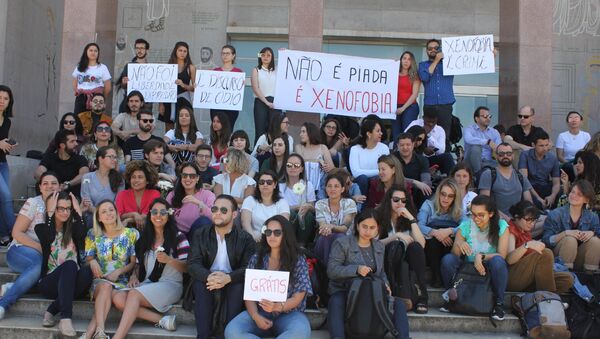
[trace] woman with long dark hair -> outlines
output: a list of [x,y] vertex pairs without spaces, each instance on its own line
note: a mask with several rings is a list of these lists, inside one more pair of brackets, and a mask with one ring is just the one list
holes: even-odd
[[194,86],[196,69],[191,59],[189,46],[186,42],[180,41],[175,44],[167,64],[177,64],[178,70],[177,80],[175,82],[177,85],[177,92],[178,96],[176,104],[170,103],[161,103],[159,106],[159,111],[158,120],[165,122],[165,130],[168,131],[172,129],[174,124],[177,119],[177,114],[181,106],[185,105],[192,108],[192,102],[190,93],[194,91]]
[[419,107],[417,102],[421,81],[418,75],[417,65],[413,53],[409,51],[404,51],[400,58],[400,68],[398,76],[398,90],[396,118],[392,123],[392,132],[393,140],[396,141],[397,136],[405,130],[411,122],[417,119],[419,112]]
[[[367,207],[374,208],[380,204],[385,194],[393,184],[405,188],[409,187],[408,191],[412,193],[412,187],[405,179],[402,168],[402,165],[396,156],[388,154],[380,156],[377,160],[378,176],[375,180],[370,180],[369,185],[368,198],[366,202]],[[412,194],[409,194],[410,199],[412,200]]]
[[378,175],[377,161],[380,156],[389,154],[389,149],[385,144],[381,143],[382,137],[382,127],[375,119],[363,119],[360,136],[357,144],[351,147],[349,159],[349,168],[356,182],[359,186],[362,194],[367,196],[369,180]]
[[[508,277],[508,269],[505,259],[508,253],[508,245],[509,239],[508,224],[500,217],[496,204],[490,196],[478,195],[471,203],[471,219],[463,222],[459,225],[452,251],[442,259],[441,270],[443,282],[446,289],[451,288],[452,279],[465,260],[473,264],[476,270],[482,275],[490,274],[492,288],[495,299],[495,304],[491,314],[492,318],[500,321],[504,319],[504,295],[507,287]],[[448,308],[445,304],[441,310],[447,312]],[[467,259],[461,259],[464,255]]]
[[342,152],[349,147],[350,139],[345,135],[339,122],[336,118],[326,118],[321,125],[320,133],[321,137],[321,142],[328,148],[332,158],[335,167],[341,167],[340,163],[342,159]]
[[109,147],[115,150],[117,156],[116,160],[117,160],[115,169],[119,169],[120,167],[125,165],[123,150],[119,146],[114,137],[112,129],[109,122],[105,121],[100,121],[96,126],[94,132],[91,137],[90,141],[81,147],[80,155],[84,156],[88,161],[88,168],[92,171],[97,169],[96,159],[97,151],[103,147]]
[[[213,71],[234,72],[239,72],[243,73],[243,70],[234,66],[236,58],[236,50],[234,46],[230,45],[226,45],[222,47],[221,54],[222,66],[214,68]],[[232,130],[235,126],[235,123],[239,115],[239,111],[218,109],[210,109],[210,116],[212,120],[217,113],[223,113],[228,117]]]
[[7,246],[10,242],[10,235],[15,219],[12,202],[12,194],[10,188],[10,176],[8,163],[6,157],[16,146],[9,138],[9,133],[11,126],[11,121],[14,98],[11,90],[8,86],[0,85],[0,246]]
[[75,98],[74,113],[76,115],[84,111],[91,109],[91,101],[93,93],[102,93],[106,99],[109,97],[111,90],[111,75],[106,65],[99,62],[99,46],[95,43],[88,43],[84,48],[79,62],[72,74],[73,79],[72,86]]
[[153,323],[157,327],[172,331],[176,331],[176,315],[162,315],[180,300],[183,290],[183,275],[187,270],[186,262],[190,249],[189,243],[184,234],[178,232],[177,227],[170,204],[162,198],[157,198],[152,203],[146,219],[146,224],[135,246],[136,257],[138,261],[129,279],[128,286],[130,291],[119,291],[113,294],[112,301],[117,309],[123,312],[117,329],[113,338],[124,338],[137,318]]
[[177,166],[185,162],[193,160],[194,153],[197,147],[198,146],[203,143],[203,135],[198,131],[192,106],[182,105],[177,109],[177,121],[175,124],[175,128],[166,132],[163,138],[167,145]]
[[[77,137],[78,144],[75,150],[78,154],[80,152],[81,148],[89,139],[83,135],[83,127],[78,117],[72,112],[66,112],[61,118],[59,122],[59,130],[65,130],[74,131]],[[54,138],[49,142],[45,153],[51,153],[56,152],[57,149]]]
[[273,50],[269,47],[265,47],[261,49],[258,58],[258,65],[252,71],[251,83],[253,92],[255,97],[254,104],[255,143],[260,136],[266,132],[268,123],[271,119],[271,113],[274,108],[273,104],[275,91],[276,74],[274,56]]
[[211,118],[210,139],[208,143],[211,146],[213,155],[211,163],[211,167],[220,170],[220,166],[221,158],[227,154],[229,141],[232,131],[230,121],[226,114],[222,112],[217,112],[214,117]]
[[306,122],[301,125],[299,137],[300,137],[300,144],[295,146],[295,153],[299,154],[304,158],[305,162],[304,166],[306,171],[306,175],[307,181],[311,182],[314,188],[318,190],[324,191],[324,182],[325,176],[335,167],[327,146],[321,143],[319,131],[318,127],[314,123]]
[[273,140],[271,149],[272,149],[270,156],[262,163],[260,170],[263,171],[270,170],[276,173],[279,181],[283,179],[285,172],[286,168],[285,164],[286,160],[290,154],[289,145],[287,141],[288,138],[287,133],[282,133],[282,136],[277,137]]
[[456,165],[452,171],[450,175],[456,182],[459,190],[463,198],[462,203],[462,208],[463,218],[466,218],[470,213],[470,207],[471,201],[478,195],[471,190],[474,179],[473,171],[462,162]]
[[145,225],[145,219],[148,212],[150,203],[156,198],[160,197],[160,192],[154,188],[158,182],[158,174],[155,168],[149,162],[140,160],[129,161],[126,167],[124,175],[125,181],[130,188],[119,192],[114,201],[123,224],[140,229]]
[[265,159],[270,155],[273,140],[285,133],[288,135],[288,147],[290,151],[294,149],[294,142],[292,137],[289,133],[289,119],[285,113],[280,113],[278,114],[273,114],[267,128],[266,132],[259,137],[254,146],[252,153],[261,163]]
[[246,310],[233,319],[227,326],[225,330],[225,337],[233,339],[255,336],[263,337],[276,336],[280,338],[292,338],[296,339],[310,338],[311,330],[309,321],[304,312],[306,305],[306,296],[313,294],[308,273],[308,267],[305,256],[301,254],[296,241],[293,227],[287,219],[280,215],[276,215],[266,220],[261,232],[260,241],[257,251],[250,259],[248,265],[248,269],[275,270],[289,272],[287,299],[283,302],[275,302],[267,300],[245,302]]
[[[599,200],[600,196],[600,159],[592,152],[583,150],[576,153],[573,166],[575,176],[575,180],[586,180],[592,184],[596,197],[593,203],[590,207],[596,210],[600,210]],[[563,194],[559,199],[558,206],[565,206],[568,202],[568,196],[567,192],[570,192],[570,186],[572,185],[569,181],[568,175],[563,171],[561,171],[561,179]]]
[[84,224],[82,216],[82,211],[76,198],[72,193],[63,192],[54,192],[46,201],[46,222],[35,225],[35,231],[40,241],[42,252],[41,278],[38,283],[39,290],[44,297],[55,300],[48,307],[43,317],[42,326],[52,328],[55,324],[55,315],[60,313],[59,331],[65,336],[76,336],[72,323],[72,309],[73,299],[87,291],[92,281],[92,273],[89,266],[84,266],[79,254],[85,250],[85,240],[87,229]]

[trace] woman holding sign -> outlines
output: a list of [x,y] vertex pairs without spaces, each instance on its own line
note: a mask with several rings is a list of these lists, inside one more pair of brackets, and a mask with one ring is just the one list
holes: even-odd
[[176,120],[176,114],[181,106],[186,105],[192,108],[190,92],[194,92],[194,85],[196,69],[191,59],[189,51],[189,47],[187,43],[179,40],[175,45],[169,59],[168,64],[178,64],[178,73],[176,82],[178,98],[176,104],[168,103],[161,103],[159,106],[159,111],[158,120],[165,122],[165,130],[168,131],[172,129]]
[[250,258],[247,269],[255,269],[281,271],[285,271],[290,273],[287,283],[287,299],[283,302],[274,302],[264,299],[259,301],[245,300],[246,310],[237,316],[227,325],[224,335],[229,339],[260,337],[294,338],[295,339],[310,338],[311,332],[310,324],[304,312],[306,305],[306,298],[312,291],[306,259],[299,251],[297,244],[293,227],[287,219],[279,214],[268,219],[263,227],[261,238],[257,253]]
[[[222,47],[221,56],[223,66],[212,69],[215,71],[234,72],[244,72],[243,70],[234,66],[235,61],[236,57],[236,51],[234,47],[230,45],[226,45]],[[215,109],[211,109],[210,112],[211,120],[219,112],[225,113],[229,119],[231,128],[233,129],[239,114],[239,111],[229,110]]]
[[417,71],[418,71],[414,55],[410,51],[406,51],[401,55],[400,64],[400,68],[398,78],[398,86],[396,120],[392,122],[392,135],[395,143],[397,136],[405,130],[411,122],[418,118],[419,108],[417,100],[421,84]]

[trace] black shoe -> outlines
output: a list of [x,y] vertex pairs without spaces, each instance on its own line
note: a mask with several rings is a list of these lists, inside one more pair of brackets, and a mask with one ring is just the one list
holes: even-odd
[[504,320],[505,314],[504,310],[503,305],[502,303],[496,303],[492,311],[492,313],[491,317],[496,320],[500,321]]

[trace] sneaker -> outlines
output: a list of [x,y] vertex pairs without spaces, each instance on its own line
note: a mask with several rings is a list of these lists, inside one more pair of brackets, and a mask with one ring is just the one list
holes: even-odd
[[450,313],[449,309],[449,305],[447,302],[443,304],[444,305],[439,308],[439,311],[446,313]]
[[4,307],[0,306],[0,320],[2,320],[5,316],[5,312],[6,312]]
[[50,312],[46,311],[44,314],[42,322],[42,326],[45,327],[52,327],[55,325],[55,321],[54,317]]
[[0,289],[0,297],[4,296],[7,292],[14,284],[13,282],[3,283]]
[[110,339],[110,338],[104,331],[104,329],[98,328],[97,328],[93,336],[94,339]]
[[493,319],[500,321],[504,320],[505,313],[504,310],[504,305],[501,303],[496,303],[492,311],[492,315],[491,315]]
[[176,315],[172,314],[174,315],[168,315],[164,316],[160,319],[159,323],[155,325],[156,327],[166,329],[164,330],[175,331],[176,329]]
[[76,332],[73,327],[71,319],[61,319],[58,326],[59,329],[61,334],[65,337],[74,337],[76,336]]

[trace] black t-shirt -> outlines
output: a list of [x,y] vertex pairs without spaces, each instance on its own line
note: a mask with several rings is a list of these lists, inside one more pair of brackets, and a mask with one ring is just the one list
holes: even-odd
[[529,134],[525,136],[522,126],[517,124],[510,127],[506,134],[511,136],[515,142],[528,146],[532,146],[533,140],[533,136],[540,131],[545,131],[540,127],[532,126]]
[[[40,162],[40,165],[45,167],[47,170],[55,172],[58,177],[59,183],[72,180],[74,178],[78,175],[81,168],[89,166],[85,157],[80,155],[73,155],[67,160],[63,160],[59,158],[58,153],[54,152],[55,153],[46,153]],[[80,185],[71,185],[69,191],[79,197],[80,189]]]
[[[9,118],[5,117],[3,123],[0,127],[0,140],[4,140],[4,139],[8,138],[9,132],[11,125],[11,121]],[[6,162],[6,154],[4,151],[0,150],[0,162]]]
[[411,179],[421,181],[421,173],[429,173],[429,163],[428,159],[424,156],[413,152],[413,155],[410,163],[406,164],[400,155],[401,154],[397,151],[393,153],[399,160],[403,166],[402,167],[404,176]]
[[164,140],[156,136],[152,135],[149,139],[145,140],[139,139],[138,135],[134,135],[125,141],[124,148],[123,146],[124,155],[130,155],[132,160],[144,160],[144,154],[143,149],[146,142],[153,139],[160,141],[164,143]]
[[206,171],[200,171],[199,176],[200,174],[201,183],[212,184],[212,183],[214,176],[218,175],[218,171],[214,168],[209,166]]

